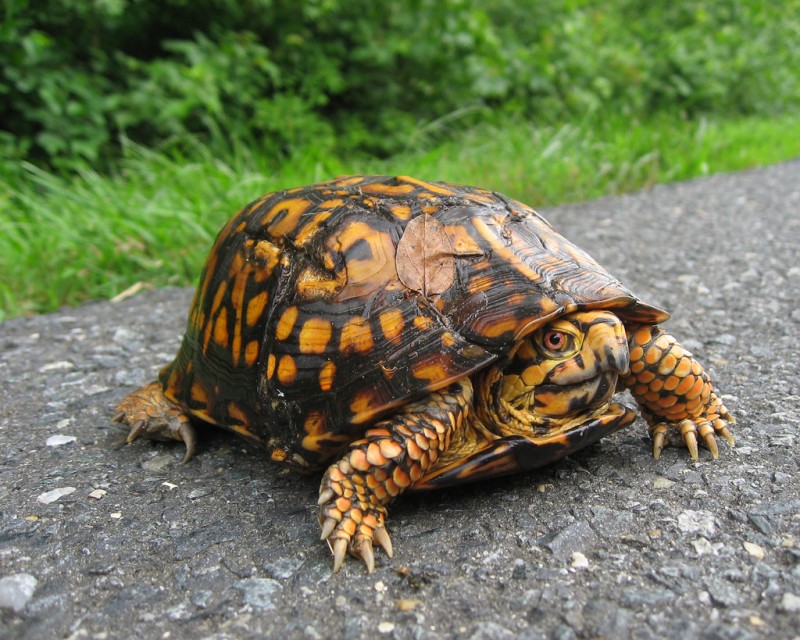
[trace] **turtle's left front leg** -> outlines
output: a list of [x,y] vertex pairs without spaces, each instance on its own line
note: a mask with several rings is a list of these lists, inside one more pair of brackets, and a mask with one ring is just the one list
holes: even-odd
[[319,502],[322,539],[327,541],[334,555],[334,573],[340,569],[348,550],[362,559],[370,573],[374,570],[373,540],[377,541],[391,558],[392,554],[391,542],[385,527],[386,505],[421,478],[434,464],[449,445],[453,433],[462,427],[472,405],[473,389],[469,379],[464,379],[404,407],[396,414],[378,423],[366,432],[364,438],[352,443],[346,455],[328,468],[321,483]]
[[733,446],[735,441],[727,427],[736,422],[716,394],[710,379],[700,363],[671,336],[657,326],[643,326],[629,328],[630,373],[622,378],[622,383],[631,391],[648,423],[653,441],[653,455],[657,459],[672,435],[679,435],[694,460],[698,459],[698,435],[716,459],[718,452],[715,435],[721,436]]

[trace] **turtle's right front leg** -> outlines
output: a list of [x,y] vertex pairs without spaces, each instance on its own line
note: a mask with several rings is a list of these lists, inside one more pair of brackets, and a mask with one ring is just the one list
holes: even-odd
[[130,429],[126,439],[129,444],[140,437],[161,441],[176,440],[185,443],[186,451],[183,462],[187,462],[194,455],[196,440],[195,430],[185,412],[165,396],[161,383],[155,381],[129,394],[118,404],[113,421],[126,424]]
[[373,540],[378,542],[391,558],[392,545],[385,527],[386,505],[421,478],[436,462],[449,445],[453,433],[462,427],[472,405],[473,389],[469,379],[464,379],[404,407],[396,414],[378,423],[366,432],[364,438],[352,443],[346,455],[328,468],[321,483],[319,503],[322,539],[327,541],[334,555],[334,572],[339,571],[348,550],[362,559],[371,574],[374,569]]

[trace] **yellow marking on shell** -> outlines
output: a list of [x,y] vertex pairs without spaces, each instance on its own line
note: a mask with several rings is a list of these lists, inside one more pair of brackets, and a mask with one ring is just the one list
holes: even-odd
[[298,316],[299,312],[298,307],[294,306],[287,307],[278,321],[275,330],[275,337],[279,340],[283,341],[290,335]]
[[490,194],[492,193],[481,190],[477,192],[470,193],[467,199],[470,201],[474,201],[480,204],[497,204],[497,199]]
[[366,318],[360,317],[354,317],[347,321],[342,329],[340,339],[340,351],[345,354],[354,352],[364,353],[368,352],[372,349],[374,342],[370,326]]
[[279,359],[277,370],[277,377],[281,384],[287,385],[291,384],[295,381],[297,373],[297,367],[293,358],[290,355],[286,354]]
[[456,195],[454,191],[444,186],[427,182],[407,176],[397,176],[397,181],[408,183],[421,187],[427,191],[441,195],[450,196]]
[[245,347],[244,354],[245,362],[248,367],[252,367],[257,361],[260,348],[259,340],[254,340],[247,343]]
[[206,351],[212,335],[212,332],[215,331],[215,324],[212,320],[224,297],[227,287],[227,282],[223,280],[218,287],[213,301],[209,315],[205,319],[205,329],[203,341],[203,351]]
[[406,220],[410,219],[412,211],[410,206],[402,204],[394,204],[389,206],[389,210],[392,215],[396,218],[400,220]]
[[430,317],[424,316],[416,316],[413,321],[414,326],[421,330],[426,331],[430,329],[434,325],[434,321]]
[[432,361],[424,360],[412,365],[411,370],[413,377],[422,380],[426,380],[432,383],[447,379],[450,375],[441,363],[437,361]]
[[446,348],[451,348],[456,344],[456,340],[454,335],[450,332],[444,332],[441,337],[442,345]]
[[298,246],[303,247],[316,233],[323,224],[329,219],[333,212],[328,211],[326,212],[316,212],[308,223],[307,223],[296,233],[295,242]]
[[327,272],[319,271],[312,267],[307,267],[299,275],[295,285],[299,296],[305,300],[314,299],[329,299],[336,295],[342,288],[345,285],[346,277],[344,272],[336,274],[334,278],[330,278]]
[[202,384],[195,380],[192,384],[190,392],[191,400],[195,402],[204,404],[208,404],[208,394],[205,388]]
[[482,335],[488,338],[496,338],[508,332],[516,330],[518,323],[517,319],[512,317],[501,319],[499,319],[484,327],[483,326]]
[[261,319],[265,308],[268,301],[269,295],[267,291],[261,291],[261,292],[251,297],[247,304],[245,319],[247,326],[252,327]]
[[394,344],[400,344],[402,333],[404,326],[404,321],[402,313],[399,309],[390,309],[381,313],[379,317],[380,326],[384,336],[388,340]]
[[[346,284],[336,297],[341,300],[367,295],[385,286],[389,282],[397,277],[395,262],[396,247],[389,232],[378,230],[362,220],[353,220],[338,233],[328,238],[326,245],[329,250],[342,253],[346,262]],[[348,255],[350,249],[358,242],[366,242],[371,252],[368,258],[355,258]]]
[[352,176],[341,176],[335,179],[334,183],[338,188],[353,186],[363,182],[364,180],[364,176],[358,175]]
[[[275,203],[265,216],[262,223],[263,226],[267,227],[270,233],[275,236],[282,236],[292,231],[296,228],[301,215],[313,204],[312,201],[305,198],[287,198],[282,199]],[[283,213],[282,218],[276,221]]]
[[271,452],[270,457],[272,461],[279,462],[284,462],[287,457],[287,453],[284,449],[274,448]]
[[324,364],[321,369],[319,375],[319,385],[322,391],[329,391],[332,387],[335,378],[336,366],[334,362],[329,361]]
[[365,185],[361,188],[362,192],[390,196],[406,195],[411,193],[415,190],[414,186],[410,184],[390,185],[382,183],[375,183],[373,184]]
[[267,379],[272,379],[275,369],[276,363],[276,359],[274,354],[269,354],[268,358],[266,375]]
[[258,268],[254,269],[254,273],[253,277],[256,282],[263,282],[269,278],[280,261],[281,255],[281,249],[276,245],[266,240],[259,240],[251,249],[253,258],[257,261]]
[[359,422],[359,416],[368,415],[374,413],[378,407],[379,403],[377,396],[374,390],[370,389],[364,389],[356,394],[351,401],[349,406],[350,410],[354,416],[354,421]]
[[324,432],[318,435],[306,435],[301,442],[301,446],[304,451],[314,451],[326,455],[339,449],[351,439],[345,434],[333,434]]
[[511,265],[524,276],[532,282],[537,283],[541,281],[541,276],[518,257],[518,253],[513,248],[513,241],[509,247],[506,240],[500,236],[499,232],[494,225],[490,226],[485,220],[479,217],[473,217],[472,222],[474,227],[487,242],[499,259],[506,263]]
[[229,333],[227,323],[227,310],[224,306],[219,312],[214,324],[214,328],[213,335],[215,343],[222,347],[229,347]]
[[325,417],[323,413],[316,410],[314,410],[309,412],[304,421],[304,429],[307,434],[319,436],[325,433]]
[[242,353],[241,340],[242,320],[242,316],[245,311],[244,304],[244,298],[248,279],[252,270],[252,265],[245,266],[243,257],[241,253],[237,253],[237,258],[234,262],[238,264],[241,263],[237,270],[232,289],[231,296],[232,307],[235,313],[234,322],[234,335],[230,346],[233,365],[238,366]]
[[436,204],[433,204],[422,207],[421,210],[422,212],[427,215],[431,215],[439,211],[440,207]]
[[248,421],[247,417],[243,409],[233,402],[229,402],[227,406],[227,411],[229,416],[242,425],[246,425]]
[[462,225],[448,225],[443,227],[451,242],[456,255],[462,255],[479,256],[483,253],[480,246],[471,236],[466,228]]
[[324,353],[332,335],[332,326],[331,322],[322,318],[312,317],[304,323],[300,331],[299,338],[299,348],[302,353],[309,353],[320,354]]
[[344,200],[340,198],[334,198],[332,199],[326,200],[319,204],[317,208],[325,210],[334,209],[340,207],[344,205]]

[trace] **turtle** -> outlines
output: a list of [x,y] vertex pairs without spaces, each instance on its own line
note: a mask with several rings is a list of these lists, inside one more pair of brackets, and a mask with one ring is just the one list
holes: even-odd
[[697,461],[699,441],[718,458],[717,436],[735,444],[729,428],[735,422],[699,361],[660,326],[670,314],[641,300],[584,251],[565,238],[528,205],[488,189],[396,176],[355,175],[267,194],[242,209],[221,229],[201,273],[179,352],[154,381],[131,393],[118,404],[114,420],[128,426],[127,442],[142,437],[185,442],[187,462],[196,451],[196,426],[213,425],[232,431],[263,450],[271,460],[304,472],[323,471],[318,503],[321,537],[331,548],[335,573],[350,552],[374,572],[374,542],[391,557],[394,550],[386,528],[387,504],[404,492],[445,487],[530,470],[556,461],[634,422],[638,413],[614,397],[617,392],[629,390],[649,428],[655,459],[667,444],[685,445]]

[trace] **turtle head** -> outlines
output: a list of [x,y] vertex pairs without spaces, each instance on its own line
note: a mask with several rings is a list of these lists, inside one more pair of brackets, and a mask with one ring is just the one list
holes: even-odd
[[608,412],[619,375],[628,372],[629,356],[625,329],[619,318],[609,311],[579,311],[556,318],[538,329],[519,344],[503,368],[495,367],[489,369],[478,386],[478,414],[491,430],[502,435],[522,435],[529,438],[546,437],[565,433]]

